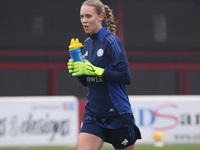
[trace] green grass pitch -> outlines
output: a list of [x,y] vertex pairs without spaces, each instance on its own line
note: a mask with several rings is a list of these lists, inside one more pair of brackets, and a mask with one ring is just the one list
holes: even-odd
[[[135,149],[136,150],[200,150],[200,145],[177,145],[167,146],[161,147],[147,146],[137,145]],[[61,147],[44,147],[40,148],[0,148],[0,150],[77,150],[77,148]],[[104,147],[100,150],[114,150],[114,148],[110,147]]]

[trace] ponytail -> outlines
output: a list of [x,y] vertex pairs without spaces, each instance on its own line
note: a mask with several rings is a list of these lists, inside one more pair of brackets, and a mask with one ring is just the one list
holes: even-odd
[[104,5],[105,11],[105,16],[108,32],[109,30],[112,34],[116,35],[116,27],[117,29],[116,22],[114,20],[113,12],[112,11],[109,7],[110,6]]

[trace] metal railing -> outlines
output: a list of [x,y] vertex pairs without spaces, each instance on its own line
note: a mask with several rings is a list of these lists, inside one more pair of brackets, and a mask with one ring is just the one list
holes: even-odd
[[[60,69],[67,69],[67,62],[65,63],[57,63],[52,61],[54,56],[67,56],[70,54],[65,50],[59,50],[55,51],[49,50],[30,50],[0,50],[0,56],[47,56],[49,61],[45,62],[32,63],[6,62],[0,62],[0,69],[42,69],[47,70],[49,71],[48,75],[49,81],[48,80],[49,88],[49,95],[57,95],[58,91],[57,90],[57,70]],[[183,85],[184,93],[185,95],[189,94],[189,80],[188,71],[191,70],[200,70],[200,63],[180,63],[180,61],[176,61],[178,62],[172,63],[130,63],[130,69],[133,70],[168,70],[183,71]],[[175,52],[147,51],[127,51],[127,55],[130,56],[174,56],[178,60],[183,56],[200,56],[200,52],[196,51],[190,52],[177,51]],[[177,94],[179,94],[179,82],[180,80],[177,75],[176,81],[177,79]]]

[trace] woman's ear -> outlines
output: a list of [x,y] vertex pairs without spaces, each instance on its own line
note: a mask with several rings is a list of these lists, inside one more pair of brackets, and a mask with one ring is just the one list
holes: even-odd
[[100,14],[99,17],[99,22],[102,22],[104,18],[104,14]]

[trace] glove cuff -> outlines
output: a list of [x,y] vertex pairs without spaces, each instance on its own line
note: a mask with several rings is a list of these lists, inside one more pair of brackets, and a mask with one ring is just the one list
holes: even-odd
[[97,67],[96,66],[95,73],[96,75],[101,77],[103,75],[104,71],[104,69]]

